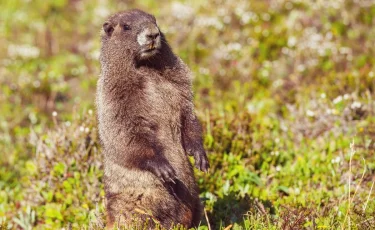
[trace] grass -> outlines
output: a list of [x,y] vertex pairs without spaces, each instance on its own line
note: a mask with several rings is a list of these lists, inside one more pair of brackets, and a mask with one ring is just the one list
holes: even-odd
[[175,52],[189,65],[193,72],[196,112],[204,128],[204,143],[212,166],[207,174],[195,171],[206,213],[198,229],[375,229],[375,201],[374,197],[375,165],[374,161],[375,139],[375,52],[373,44],[375,15],[375,5],[367,1],[220,1],[115,1],[111,0],[77,1],[0,1],[0,186],[0,226],[5,229],[49,229],[64,228],[102,229],[105,225],[104,191],[102,181],[102,164],[96,124],[94,101],[96,81],[99,74],[98,54],[100,45],[99,36],[101,25],[107,15],[119,10],[137,7],[153,13]]

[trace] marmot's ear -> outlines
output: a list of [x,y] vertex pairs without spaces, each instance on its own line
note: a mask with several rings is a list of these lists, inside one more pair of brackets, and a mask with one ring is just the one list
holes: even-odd
[[114,29],[112,25],[108,22],[105,22],[103,25],[103,29],[108,36],[111,36],[113,31],[114,31]]

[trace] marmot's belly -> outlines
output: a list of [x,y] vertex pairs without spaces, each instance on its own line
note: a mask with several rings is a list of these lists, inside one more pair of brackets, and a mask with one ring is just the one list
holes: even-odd
[[[106,190],[112,193],[123,193],[125,188],[130,188],[134,187],[138,189],[155,189],[159,190],[165,188],[161,181],[157,176],[152,173],[148,171],[135,168],[130,168],[124,167],[109,159],[105,159],[104,168],[104,173],[106,186]],[[175,147],[166,146],[164,150],[164,154],[173,168],[175,169],[177,177],[189,190],[195,190],[196,188],[194,175],[193,170],[188,157],[185,154],[181,146]]]
[[176,171],[177,175],[186,183],[191,184],[192,187],[195,183],[193,170],[191,164],[187,155],[184,150],[181,135],[181,125],[179,120],[175,119],[175,121],[168,120],[165,124],[161,124],[160,131],[159,129],[161,141],[164,147],[164,154],[172,166]]

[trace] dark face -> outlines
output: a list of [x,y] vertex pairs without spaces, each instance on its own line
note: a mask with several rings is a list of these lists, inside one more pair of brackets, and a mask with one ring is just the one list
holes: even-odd
[[125,47],[136,59],[143,60],[150,58],[160,51],[162,45],[161,42],[161,33],[156,23],[155,17],[140,10],[131,10],[118,13],[110,17],[103,25],[103,32],[102,39],[103,43],[115,43],[121,47]]

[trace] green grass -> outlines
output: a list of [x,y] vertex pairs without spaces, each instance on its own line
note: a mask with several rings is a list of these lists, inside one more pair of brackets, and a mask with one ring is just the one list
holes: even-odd
[[46,229],[67,228],[102,229],[105,225],[105,214],[100,145],[98,140],[94,105],[96,81],[100,71],[98,56],[100,44],[99,31],[106,16],[119,10],[137,7],[155,14],[159,24],[174,50],[193,70],[196,112],[204,128],[204,143],[212,166],[207,174],[195,171],[206,213],[199,229],[218,229],[375,229],[375,201],[374,197],[375,165],[374,161],[375,141],[375,51],[373,43],[375,35],[375,5],[360,1],[329,1],[322,3],[311,1],[213,1],[126,1],[31,1],[0,1],[0,226],[6,229]]

